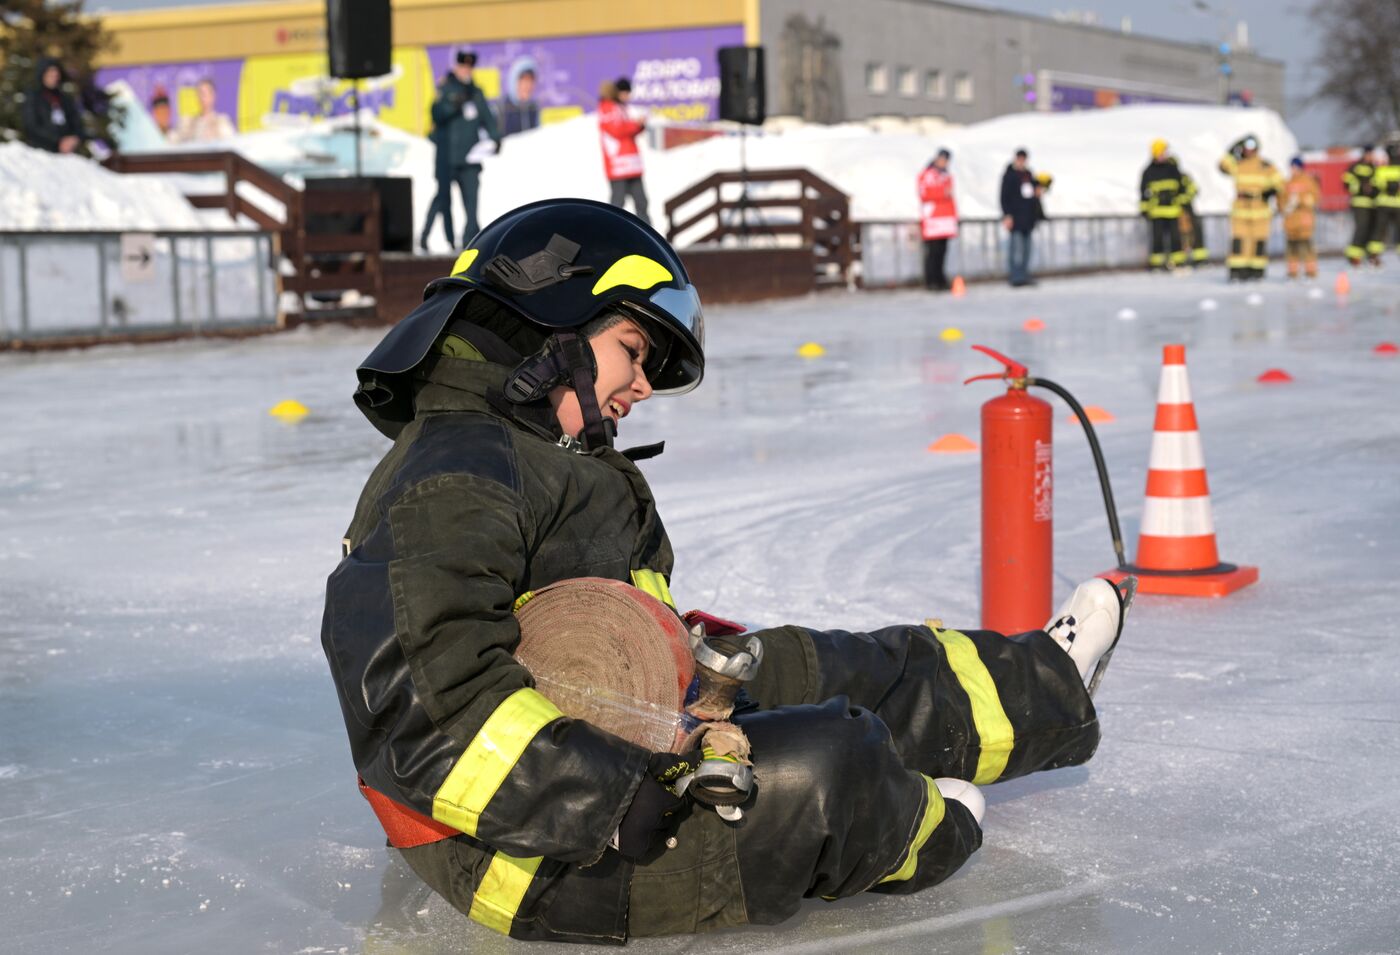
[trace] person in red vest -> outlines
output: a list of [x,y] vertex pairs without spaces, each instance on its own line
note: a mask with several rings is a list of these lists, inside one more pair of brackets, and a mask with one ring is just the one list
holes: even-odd
[[629,80],[624,77],[615,81],[603,83],[600,92],[598,110],[600,136],[605,172],[610,184],[610,204],[622,208],[627,197],[631,197],[634,213],[644,221],[649,221],[647,199],[642,180],[642,160],[636,140],[645,128],[645,119],[634,116],[628,105],[632,88]]
[[952,154],[946,149],[940,149],[936,156],[922,172],[918,180],[918,190],[921,206],[920,217],[923,248],[924,284],[928,290],[945,291],[950,288],[944,268],[949,239],[956,237],[958,232],[958,222],[952,175],[947,171]]

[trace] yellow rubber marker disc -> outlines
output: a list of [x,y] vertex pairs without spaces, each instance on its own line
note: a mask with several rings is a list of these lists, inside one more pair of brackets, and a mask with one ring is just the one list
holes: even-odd
[[293,399],[287,399],[276,404],[268,411],[269,415],[285,421],[297,421],[309,414],[309,409],[301,403]]

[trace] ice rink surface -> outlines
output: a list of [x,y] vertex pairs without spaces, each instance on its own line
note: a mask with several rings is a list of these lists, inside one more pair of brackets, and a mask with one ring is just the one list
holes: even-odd
[[[667,454],[645,465],[677,550],[676,601],[748,621],[854,628],[940,616],[953,627],[978,621],[978,457],[925,451],[943,433],[978,434],[978,408],[999,386],[961,380],[995,368],[967,347],[975,341],[1006,351],[1117,418],[1100,428],[1131,554],[1137,535],[1163,343],[1185,342],[1223,559],[1261,566],[1261,583],[1222,601],[1142,596],[1098,697],[1104,740],[1092,763],[986,788],[985,847],[947,883],[916,896],[813,902],[784,926],[631,944],[641,952],[1360,953],[1400,952],[1400,642],[1396,638],[1400,557],[1400,358],[1372,354],[1377,342],[1400,339],[1400,267],[1357,277],[1345,303],[1332,292],[1333,264],[1318,285],[1225,286],[1219,268],[1192,277],[1107,276],[1048,282],[1030,291],[978,285],[959,301],[911,292],[830,295],[710,312],[707,380],[692,396],[647,402],[624,425],[621,446],[667,438]],[[360,487],[386,445],[350,403],[355,368],[380,332],[318,329],[265,338],[0,357],[0,952],[489,954],[527,948],[472,924],[422,889],[391,853],[359,792],[318,636],[323,590]],[[1085,439],[1056,404],[1056,596],[1112,564],[1112,553]],[[312,409],[297,425],[268,417],[267,408],[290,397]],[[1276,366],[1295,376],[1291,384],[1257,385],[1255,376]],[[795,354],[808,340],[827,349],[817,360]]]

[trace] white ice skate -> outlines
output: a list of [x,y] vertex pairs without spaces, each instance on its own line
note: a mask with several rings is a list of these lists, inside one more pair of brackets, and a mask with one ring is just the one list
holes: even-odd
[[985,813],[985,799],[979,788],[972,783],[962,779],[943,777],[934,779],[934,783],[945,800],[954,800],[967,807],[980,826]]
[[1117,586],[1103,578],[1093,578],[1080,584],[1043,629],[1069,654],[1092,696],[1096,689],[1121,634],[1123,623],[1136,591],[1137,579],[1130,576]]

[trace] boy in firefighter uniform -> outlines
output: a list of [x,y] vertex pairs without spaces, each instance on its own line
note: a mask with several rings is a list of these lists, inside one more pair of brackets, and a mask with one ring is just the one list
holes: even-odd
[[1181,229],[1183,237],[1183,249],[1189,248],[1187,256],[1193,270],[1208,261],[1209,253],[1205,243],[1203,222],[1194,208],[1194,200],[1200,191],[1198,185],[1190,174],[1182,170],[1180,177],[1182,186],[1181,207]]
[[1291,175],[1285,185],[1281,201],[1286,242],[1287,275],[1291,280],[1298,277],[1301,264],[1308,278],[1317,277],[1317,259],[1314,241],[1315,217],[1321,190],[1319,182],[1306,168],[1302,158],[1296,155],[1291,161]]
[[1400,139],[1392,138],[1385,146],[1386,163],[1377,169],[1373,180],[1376,192],[1375,222],[1372,235],[1374,246],[1374,261],[1379,262],[1381,254],[1388,244],[1400,251]]
[[1381,248],[1374,234],[1376,216],[1375,205],[1376,188],[1373,180],[1376,170],[1376,149],[1371,143],[1362,147],[1361,155],[1342,175],[1342,181],[1348,191],[1350,208],[1353,216],[1353,232],[1351,240],[1344,253],[1352,266],[1360,266],[1363,257],[1369,257],[1372,265],[1378,265]]
[[1259,156],[1259,143],[1255,136],[1247,135],[1234,144],[1220,162],[1219,169],[1234,180],[1236,196],[1231,209],[1231,248],[1226,260],[1230,279],[1245,281],[1263,279],[1268,263],[1268,243],[1273,212],[1270,205],[1270,198],[1276,198],[1283,186],[1282,178],[1274,166]]
[[513,938],[621,944],[626,938],[783,921],[807,899],[918,891],[950,876],[981,843],[979,784],[1087,761],[1099,742],[1099,725],[1086,683],[1122,627],[1122,598],[1101,578],[1082,584],[1045,629],[1014,635],[944,629],[938,621],[856,633],[788,626],[756,631],[764,662],[746,686],[751,701],[730,717],[751,743],[754,787],[735,826],[677,782],[694,771],[694,753],[655,753],[560,712],[513,655],[521,639],[514,609],[525,595],[560,580],[592,576],[632,583],[668,604],[673,555],[650,488],[635,462],[660,453],[661,445],[615,451],[612,438],[632,407],[656,394],[681,394],[699,385],[705,366],[700,298],[673,248],[643,221],[605,203],[560,198],[534,203],[496,218],[359,367],[356,402],[375,428],[395,441],[366,484],[327,589],[322,638],[363,791],[393,845],[422,879],[468,917]]
[[1148,261],[1149,269],[1158,271],[1185,265],[1186,259],[1182,246],[1180,230],[1181,198],[1183,193],[1180,172],[1174,159],[1168,155],[1168,143],[1158,138],[1150,145],[1151,160],[1142,173],[1140,185],[1140,212],[1148,220],[1150,227],[1150,252]]

